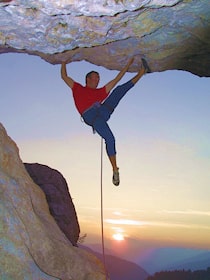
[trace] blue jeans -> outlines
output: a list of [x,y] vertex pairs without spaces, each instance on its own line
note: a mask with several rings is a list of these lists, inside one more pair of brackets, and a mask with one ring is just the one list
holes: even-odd
[[102,104],[98,103],[96,103],[88,109],[82,114],[82,118],[84,119],[85,123],[93,127],[93,128],[105,141],[106,145],[106,149],[108,156],[112,156],[116,154],[115,139],[113,134],[107,123],[111,115],[121,100],[130,88],[132,88],[134,85],[131,80],[124,84],[116,87],[112,92],[105,100]]

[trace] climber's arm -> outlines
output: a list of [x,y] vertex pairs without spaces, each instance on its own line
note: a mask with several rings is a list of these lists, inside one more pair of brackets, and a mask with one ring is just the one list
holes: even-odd
[[105,85],[106,89],[107,94],[109,92],[110,92],[121,79],[127,71],[132,63],[133,63],[134,59],[135,58],[131,58],[127,64],[118,74],[113,80],[109,82]]
[[65,62],[62,62],[61,67],[61,76],[62,78],[68,86],[72,89],[74,84],[74,80],[70,77],[67,75],[66,64]]

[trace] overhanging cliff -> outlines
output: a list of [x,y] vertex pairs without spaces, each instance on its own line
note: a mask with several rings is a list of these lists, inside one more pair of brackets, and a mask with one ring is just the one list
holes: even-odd
[[121,69],[127,61],[127,57],[135,56],[135,61],[130,71],[137,71],[142,57],[146,58],[153,72],[176,69],[185,70],[200,76],[210,77],[210,9],[209,0],[133,0],[90,0],[86,1],[70,0],[49,1],[41,0],[26,1],[22,0],[0,1],[0,53],[11,52],[22,52],[40,56],[48,62],[54,64],[59,63],[63,60],[75,61],[86,60],[94,64],[103,66],[110,69]]

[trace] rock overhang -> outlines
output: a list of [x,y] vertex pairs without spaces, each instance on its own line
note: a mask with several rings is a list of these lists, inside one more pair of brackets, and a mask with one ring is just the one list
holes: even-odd
[[125,64],[129,56],[135,56],[134,65],[128,70],[132,72],[137,71],[140,66],[142,57],[146,58],[153,72],[176,69],[188,71],[199,76],[210,77],[210,9],[209,0],[196,1],[192,0],[185,1],[171,0],[134,1],[126,0],[98,0],[80,1],[72,0],[46,1],[42,0],[36,1],[12,0],[14,1],[0,1],[0,53],[11,52],[19,52],[37,55],[52,64],[57,64],[64,60],[75,61],[85,60],[97,65],[103,66],[109,69],[121,69]]

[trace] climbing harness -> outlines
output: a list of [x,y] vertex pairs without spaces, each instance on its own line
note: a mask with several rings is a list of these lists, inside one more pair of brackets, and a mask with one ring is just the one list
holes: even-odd
[[[96,132],[94,128],[94,125],[96,121],[101,115],[100,114],[100,110],[99,112],[100,107],[106,107],[108,111],[109,111],[111,115],[112,114],[114,110],[114,108],[105,103],[101,103],[97,102],[95,103],[90,107],[88,109],[84,111],[80,117],[81,121],[92,127],[93,134],[97,133]],[[95,109],[95,114],[92,120],[87,122],[84,118],[84,116],[82,116],[90,110],[93,110],[91,109]]]
[[[98,102],[95,103],[90,107],[82,113],[81,118],[82,122],[83,122],[92,127],[93,134],[95,134],[94,124],[97,119],[100,115],[98,111],[98,108],[102,105]],[[95,111],[95,115],[91,121],[89,122],[85,121],[84,117],[83,116],[84,114],[90,110],[93,110],[91,109],[96,109]]]
[[107,280],[108,280],[108,273],[106,267],[105,249],[104,246],[104,234],[103,217],[103,138],[101,138],[101,166],[100,179],[101,195],[101,232],[102,248],[103,262],[105,271],[106,279]]

